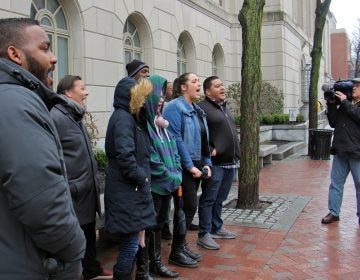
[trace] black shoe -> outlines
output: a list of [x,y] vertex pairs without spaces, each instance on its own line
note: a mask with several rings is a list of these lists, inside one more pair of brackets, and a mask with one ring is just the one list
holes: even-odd
[[172,239],[172,235],[170,231],[169,224],[167,223],[165,223],[161,231],[161,235],[162,239],[166,240],[170,240]]
[[328,224],[332,223],[336,221],[339,221],[339,216],[335,216],[330,213],[328,213],[321,221],[322,224]]
[[184,247],[184,253],[191,258],[196,261],[199,262],[202,260],[202,255],[198,253],[191,251],[187,244],[187,242]]
[[169,263],[175,265],[182,267],[190,268],[194,268],[198,267],[198,262],[187,255],[184,252],[183,248],[173,248],[171,251],[169,258]]
[[114,270],[113,273],[113,280],[132,280],[132,278],[131,273],[118,272]]
[[189,230],[194,231],[198,231],[199,229],[199,225],[191,224],[190,223]]
[[156,277],[158,276],[166,278],[175,278],[179,277],[179,273],[171,270],[163,264],[161,263],[156,263],[155,265],[151,265],[150,263],[149,271],[151,275],[152,276]]

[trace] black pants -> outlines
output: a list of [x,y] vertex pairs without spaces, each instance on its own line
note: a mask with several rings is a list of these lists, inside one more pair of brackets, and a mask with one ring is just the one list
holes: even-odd
[[198,203],[197,193],[201,180],[200,178],[193,178],[192,174],[189,171],[185,170],[182,173],[182,189],[184,205],[183,204],[183,209],[185,213],[187,230],[190,226],[192,222],[197,209]]
[[90,279],[94,277],[99,275],[102,271],[101,263],[96,260],[96,232],[95,221],[90,223],[82,225],[81,226],[81,227],[84,233],[86,240],[86,249],[84,258],[82,261],[83,271],[83,275],[85,279]]
[[171,201],[171,194],[167,195],[160,195],[152,192],[153,201],[156,214],[157,214],[157,227],[153,230],[159,230],[163,228],[164,223],[168,221],[170,205]]

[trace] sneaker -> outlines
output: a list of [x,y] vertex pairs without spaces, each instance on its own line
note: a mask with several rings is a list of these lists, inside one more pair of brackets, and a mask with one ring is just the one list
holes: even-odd
[[202,247],[206,249],[213,250],[218,250],[220,247],[221,246],[217,243],[215,241],[208,232],[203,236],[198,238],[197,240],[197,244]]
[[108,269],[103,268],[102,272],[98,275],[97,276],[90,279],[88,280],[94,280],[109,279],[113,279],[113,271]]
[[237,234],[228,230],[223,226],[222,227],[219,231],[210,234],[213,239],[233,239],[237,237]]

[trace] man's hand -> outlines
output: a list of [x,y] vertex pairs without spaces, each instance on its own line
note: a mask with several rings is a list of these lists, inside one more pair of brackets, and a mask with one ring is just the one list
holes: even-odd
[[346,99],[347,99],[347,96],[341,92],[340,91],[336,91],[335,94],[336,97],[339,98],[339,99],[341,102]]

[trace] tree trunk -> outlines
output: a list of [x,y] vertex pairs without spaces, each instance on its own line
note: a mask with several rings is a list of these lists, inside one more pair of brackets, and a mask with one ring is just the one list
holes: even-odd
[[263,12],[263,8],[265,4],[265,0],[245,0],[239,14],[238,18],[242,27],[242,59],[241,82],[241,116],[240,120],[241,142],[241,157],[239,173],[239,186],[237,208],[253,208],[257,206],[259,202],[259,133],[258,106],[262,80],[261,67],[261,32]]
[[320,66],[322,55],[322,48],[323,30],[331,1],[332,0],[325,0],[322,2],[321,0],[317,0],[316,8],[315,15],[316,13],[315,22],[315,30],[313,40],[313,47],[311,52],[312,64],[310,76],[309,95],[309,128],[317,128],[318,124],[317,108],[318,94],[318,86],[319,78]]

